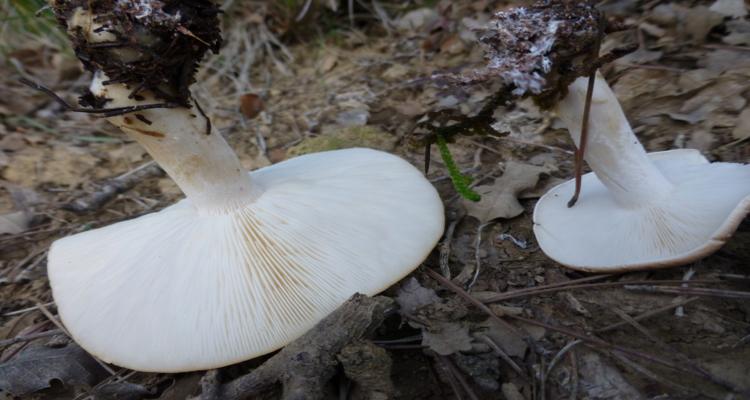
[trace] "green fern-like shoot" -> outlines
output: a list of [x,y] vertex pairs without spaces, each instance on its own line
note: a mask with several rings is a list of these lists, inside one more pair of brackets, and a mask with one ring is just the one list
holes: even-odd
[[464,198],[476,202],[480,200],[481,196],[470,188],[471,178],[461,174],[448,148],[446,140],[442,135],[438,134],[436,142],[438,146],[440,154],[447,168],[455,190]]

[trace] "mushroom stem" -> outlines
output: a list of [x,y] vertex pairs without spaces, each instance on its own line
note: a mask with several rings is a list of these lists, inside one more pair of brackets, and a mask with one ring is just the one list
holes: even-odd
[[[207,118],[199,113],[195,105],[191,109],[185,108],[153,109],[107,118],[111,123],[117,126],[144,147],[153,158],[177,184],[194,205],[199,209],[210,212],[220,212],[233,210],[241,206],[246,206],[258,196],[258,190],[251,186],[249,176],[241,165],[236,155],[218,132],[209,130]],[[123,107],[159,102],[145,92],[138,100],[128,98],[132,89],[122,84],[114,84],[102,85],[108,78],[100,72],[95,75],[90,91],[96,96],[111,99],[106,103],[106,107]]]
[[[639,207],[663,198],[669,194],[673,186],[648,157],[645,150],[634,134],[615,95],[601,74],[597,73],[588,123],[588,137],[584,159],[619,204],[624,207]],[[575,143],[580,149],[581,117],[585,108],[588,78],[582,77],[574,81],[568,88],[568,95],[556,105],[556,111]]]

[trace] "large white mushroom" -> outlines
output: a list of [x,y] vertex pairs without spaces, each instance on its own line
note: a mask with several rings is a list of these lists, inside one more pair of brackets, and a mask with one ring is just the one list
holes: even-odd
[[[185,193],[186,199],[155,213],[54,241],[48,257],[48,270],[54,298],[64,325],[81,346],[104,361],[140,371],[176,372],[220,367],[271,352],[297,338],[356,292],[375,295],[406,275],[425,259],[443,232],[443,205],[435,189],[416,168],[394,155],[367,149],[341,150],[299,157],[247,174],[219,132],[207,129],[207,121],[188,96],[183,106],[147,109],[107,118],[142,145]],[[164,39],[148,33],[149,22],[161,29],[173,22],[178,33],[190,37],[200,28],[186,28],[185,16],[196,14],[191,4],[212,4],[208,1],[179,2],[143,1],[132,3],[82,0],[54,2],[80,53],[90,46],[99,50],[123,35],[118,20],[106,16],[126,12],[125,21],[135,25],[136,39],[146,46]],[[165,101],[152,90],[143,90],[133,97],[133,83],[114,83],[93,59],[103,53],[95,53],[83,61],[96,72],[90,91],[108,109],[154,104]],[[130,59],[143,56],[131,49],[113,45],[112,56]],[[158,89],[172,93],[181,89],[159,84]],[[139,9],[111,9],[119,7],[138,5]]]
[[[563,1],[541,1],[528,7],[515,8],[496,13],[481,33],[480,39],[489,60],[487,67],[463,78],[464,82],[493,79],[503,80],[513,95],[532,97],[541,107],[554,109],[578,146],[578,167],[581,153],[594,173],[583,175],[580,196],[576,191],[576,181],[566,182],[554,188],[539,200],[534,211],[534,232],[541,248],[549,257],[569,267],[594,272],[604,272],[680,265],[704,257],[723,245],[750,210],[750,165],[731,163],[710,163],[696,150],[677,150],[647,154],[633,132],[614,94],[606,82],[596,71],[599,65],[626,52],[623,48],[599,57],[601,39],[612,28],[591,2]],[[584,110],[589,89],[592,95],[588,116]],[[588,139],[582,142],[584,120],[588,121]]]
[[[582,176],[582,190],[576,206],[567,207],[575,189],[575,182],[571,180],[552,189],[539,200],[534,211],[534,233],[543,252],[558,262],[572,268],[595,272],[603,272],[682,265],[709,255],[723,245],[750,211],[750,165],[731,163],[710,163],[697,150],[685,149],[647,153],[634,134],[613,92],[601,75],[597,75],[592,99],[585,159],[593,172]],[[578,146],[579,141],[588,78],[580,78],[569,86],[567,96],[557,104],[556,111]]]

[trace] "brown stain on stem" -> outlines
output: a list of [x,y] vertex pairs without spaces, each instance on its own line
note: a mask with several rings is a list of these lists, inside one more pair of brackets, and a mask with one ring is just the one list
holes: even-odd
[[158,138],[164,138],[165,134],[162,133],[157,131],[147,130],[134,127],[121,127],[124,129],[129,131],[133,131],[147,136]]

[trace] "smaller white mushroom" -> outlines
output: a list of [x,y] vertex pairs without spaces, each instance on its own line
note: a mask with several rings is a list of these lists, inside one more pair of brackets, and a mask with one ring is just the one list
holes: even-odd
[[[552,189],[539,200],[534,211],[534,232],[542,250],[555,261],[572,268],[594,272],[606,272],[681,265],[704,257],[719,249],[732,234],[750,210],[750,165],[733,163],[710,163],[696,150],[683,149],[647,154],[633,132],[614,94],[601,75],[597,75],[589,120],[589,136],[585,158],[593,172],[583,176],[582,190],[577,204],[571,208],[566,205],[574,192],[575,182],[571,180]],[[579,78],[569,86],[569,94],[557,104],[556,111],[578,146],[588,78]]]

